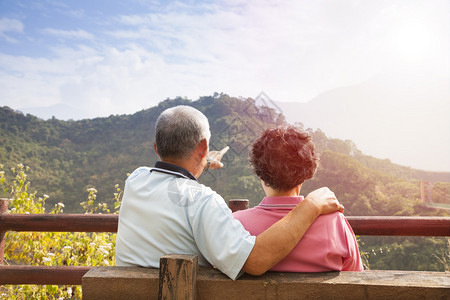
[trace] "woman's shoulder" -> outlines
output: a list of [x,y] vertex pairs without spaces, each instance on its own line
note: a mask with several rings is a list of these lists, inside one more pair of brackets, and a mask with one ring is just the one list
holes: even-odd
[[322,215],[319,216],[314,223],[346,223],[346,219],[343,213],[339,212],[333,212],[333,213]]

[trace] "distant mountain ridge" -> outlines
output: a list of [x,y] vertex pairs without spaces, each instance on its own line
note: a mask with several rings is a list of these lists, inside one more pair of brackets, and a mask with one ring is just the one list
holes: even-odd
[[274,101],[289,122],[302,122],[306,128],[321,128],[328,136],[343,139],[349,139],[355,142],[363,152],[381,158],[387,158],[399,164],[409,166],[418,169],[450,171],[450,103],[449,84],[445,78],[435,79],[426,79],[425,75],[417,77],[412,81],[405,83],[394,76],[385,75],[356,85],[330,90],[319,95],[306,103],[282,102]]

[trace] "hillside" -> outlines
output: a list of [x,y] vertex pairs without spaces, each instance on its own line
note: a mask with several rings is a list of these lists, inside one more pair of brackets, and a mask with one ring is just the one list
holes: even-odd
[[[87,188],[94,187],[98,190],[97,202],[107,202],[111,208],[116,183],[122,188],[128,173],[142,165],[152,166],[157,159],[153,151],[154,129],[156,118],[166,108],[181,104],[191,105],[203,111],[210,121],[212,134],[211,149],[219,149],[228,144],[230,148],[223,160],[225,167],[220,170],[208,171],[198,179],[210,186],[226,199],[246,198],[251,201],[250,207],[256,205],[264,195],[258,178],[252,174],[247,159],[247,148],[265,127],[286,122],[284,116],[267,107],[257,107],[253,99],[240,100],[223,94],[209,97],[203,97],[195,101],[181,98],[163,101],[158,106],[129,115],[121,115],[77,121],[64,121],[53,119],[46,121],[14,111],[6,107],[0,108],[0,186],[3,190],[2,176],[12,176],[10,169],[21,163],[31,168],[27,173],[32,184],[30,191],[38,191],[37,197],[48,194],[47,204],[50,208],[60,201],[65,204],[64,212],[82,212],[81,202],[87,199]],[[346,215],[438,215],[449,216],[449,210],[428,208],[420,203],[420,180],[435,181],[432,190],[433,201],[450,204],[448,173],[426,172],[396,165],[388,161],[364,155],[353,142],[329,138],[320,130],[307,129],[312,135],[321,158],[321,165],[314,179],[307,181],[302,188],[302,195],[318,187],[329,186],[344,205]],[[360,244],[363,257],[372,269],[422,270],[443,271],[445,267],[439,260],[447,245],[445,239],[405,237],[360,237]],[[409,259],[413,254],[415,259]]]
[[[196,101],[180,98],[161,102],[158,106],[129,115],[121,115],[77,121],[61,121],[54,118],[46,121],[4,107],[0,109],[0,162],[8,168],[20,162],[31,167],[30,179],[35,189],[50,196],[49,205],[62,201],[66,206],[66,212],[81,212],[80,202],[86,199],[86,188],[93,187],[99,189],[98,200],[111,202],[115,184],[122,186],[127,174],[142,165],[152,166],[157,159],[153,151],[154,129],[156,118],[165,108],[181,104],[191,105],[204,112],[210,121],[212,134],[211,149],[218,149],[228,144],[231,149],[224,158],[225,169],[209,171],[200,177],[200,181],[210,186],[226,199],[237,198],[248,198],[254,206],[263,195],[259,180],[252,174],[247,161],[247,148],[265,127],[286,122],[284,116],[269,108],[256,106],[253,99],[242,100],[222,94],[208,97],[202,97]],[[414,215],[447,214],[443,210],[426,209],[420,205],[420,180],[433,182],[448,181],[449,173],[427,172],[396,165],[387,160],[381,160],[362,154],[353,142],[329,138],[320,130],[310,130],[321,156],[321,166],[315,178],[306,183],[302,192],[305,194],[314,188],[325,185],[333,189],[346,207],[346,213],[350,215]],[[436,202],[449,202],[447,189],[444,184],[432,199]]]

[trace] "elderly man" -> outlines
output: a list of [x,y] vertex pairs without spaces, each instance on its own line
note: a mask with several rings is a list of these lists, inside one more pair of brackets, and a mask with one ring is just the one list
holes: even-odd
[[[177,106],[166,110],[160,115],[156,123],[156,140],[154,147],[161,161],[156,162],[154,168],[140,167],[133,172],[126,181],[120,214],[116,245],[116,266],[128,266],[159,267],[159,260],[161,256],[169,254],[197,254],[200,266],[214,266],[234,280],[244,271],[250,274],[261,275],[282,259],[292,250],[318,216],[343,209],[329,189],[323,188],[312,192],[287,215],[258,236],[251,236],[244,228],[239,221],[235,220],[222,197],[209,188],[199,183],[197,179],[209,163],[208,158],[210,134],[208,119],[199,111],[189,106]],[[218,168],[222,164],[217,163],[210,168]]]

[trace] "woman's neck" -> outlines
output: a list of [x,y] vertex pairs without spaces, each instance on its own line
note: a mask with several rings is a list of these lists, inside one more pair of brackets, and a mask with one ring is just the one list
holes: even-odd
[[277,190],[279,189],[274,189],[269,186],[268,186],[261,180],[263,188],[267,197],[292,197],[299,196],[299,195],[301,188],[301,184],[297,186],[290,190],[285,191]]

